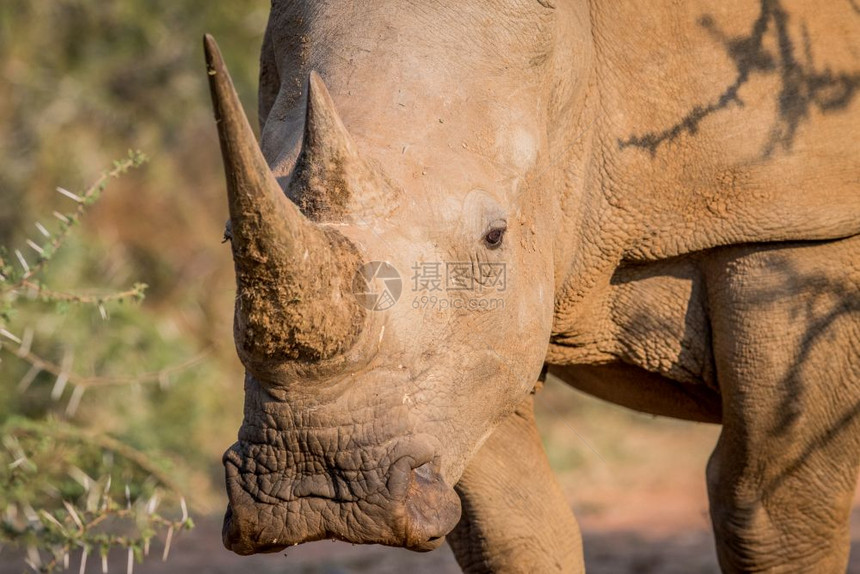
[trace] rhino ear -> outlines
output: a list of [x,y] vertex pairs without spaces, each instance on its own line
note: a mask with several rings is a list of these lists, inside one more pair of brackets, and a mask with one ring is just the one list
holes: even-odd
[[308,81],[306,114],[302,148],[288,186],[288,193],[307,216],[318,221],[349,221],[388,214],[394,207],[394,190],[381,173],[362,158],[353,139],[348,132],[336,110],[334,102],[324,82],[317,72],[312,71]]

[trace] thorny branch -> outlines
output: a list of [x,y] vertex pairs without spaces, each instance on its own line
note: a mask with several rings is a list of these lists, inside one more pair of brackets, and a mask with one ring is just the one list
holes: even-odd
[[[39,371],[45,371],[57,377],[64,377],[68,383],[78,387],[89,388],[94,387],[117,386],[151,383],[155,382],[163,384],[173,375],[184,371],[200,363],[208,355],[208,351],[204,351],[182,362],[160,370],[134,375],[100,376],[82,376],[71,372],[63,366],[44,359],[31,351],[21,343],[14,353]],[[5,345],[12,347],[9,343]]]
[[[84,573],[89,555],[99,553],[106,573],[109,550],[120,547],[128,551],[127,573],[149,553],[150,541],[160,533],[164,535],[163,559],[167,558],[175,532],[194,527],[178,485],[151,457],[112,437],[49,418],[41,420],[12,416],[0,421],[0,541],[26,548],[27,562],[34,571],[45,572],[68,569],[71,554],[80,552],[80,571]],[[31,366],[19,385],[19,392],[25,390],[42,371],[57,377],[51,397],[57,401],[68,384],[74,387],[66,409],[67,418],[73,415],[86,388],[157,382],[164,386],[173,374],[191,367],[208,355],[207,350],[177,365],[133,376],[83,376],[71,372],[72,356],[69,352],[59,365],[32,352],[33,330],[27,329],[20,338],[5,325],[23,297],[45,303],[73,303],[96,306],[104,319],[108,319],[105,303],[142,299],[147,285],[139,284],[119,292],[74,293],[47,288],[36,278],[57,253],[91,205],[98,200],[108,181],[145,162],[144,155],[130,150],[128,158],[117,162],[80,196],[60,187],[56,191],[78,204],[71,213],[54,212],[60,228],[53,234],[39,222],[35,224],[43,243],[27,239],[26,243],[38,256],[32,263],[18,250],[14,250],[15,265],[0,248],[0,349],[4,347]],[[178,501],[182,511],[180,519],[169,519],[156,512],[162,496]],[[125,476],[125,497],[111,493],[111,475]],[[103,478],[93,480],[82,468]]]
[[[127,549],[129,557],[127,572],[149,552],[151,540],[160,532],[164,535],[164,560],[167,556],[175,532],[192,528],[193,521],[174,481],[145,454],[111,437],[83,430],[55,420],[39,421],[15,418],[4,424],[0,462],[0,508],[3,512],[0,522],[0,541],[10,542],[27,547],[28,563],[35,571],[50,572],[68,568],[71,553],[80,552],[80,570],[85,572],[88,555],[97,553],[101,556],[104,572],[108,552],[115,547]],[[121,460],[122,464],[111,463],[107,468],[113,471],[96,480],[90,477],[73,462],[60,455],[66,449],[104,456],[110,452],[112,459]],[[135,482],[135,497],[127,482],[123,493],[112,492],[112,475],[128,476],[131,470],[134,476],[146,476],[141,487]],[[157,511],[163,497],[178,501],[182,517],[170,519]],[[63,474],[73,477],[81,487],[80,496],[74,495],[67,487],[57,488],[56,478]]]
[[35,276],[66,242],[72,229],[79,223],[89,207],[98,200],[110,179],[116,178],[132,169],[140,166],[147,161],[147,157],[139,151],[130,150],[127,158],[115,162],[112,169],[103,173],[81,196],[58,187],[58,192],[68,197],[77,203],[75,210],[65,214],[54,211],[54,215],[60,222],[59,232],[51,236],[41,224],[37,226],[42,234],[47,236],[48,241],[40,245],[31,241],[27,242],[39,254],[36,261],[33,265],[28,264],[20,251],[16,251],[16,255],[24,271],[16,274],[9,263],[0,254],[0,297],[7,298],[10,293],[19,291]]

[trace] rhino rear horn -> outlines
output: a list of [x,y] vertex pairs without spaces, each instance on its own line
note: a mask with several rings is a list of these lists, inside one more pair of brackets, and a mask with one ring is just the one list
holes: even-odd
[[355,143],[343,123],[337,111],[333,100],[321,76],[315,71],[311,71],[307,87],[307,102],[304,131],[301,150],[288,187],[290,196],[296,199],[306,214],[317,220],[340,221],[358,221],[386,215],[395,208],[395,190],[378,169],[373,167],[361,156]]
[[237,283],[236,310],[234,332],[240,357],[249,369],[259,371],[273,368],[287,360],[317,361],[327,359],[345,351],[355,341],[364,321],[364,310],[350,293],[352,279],[361,261],[356,249],[340,234],[325,230],[305,217],[283,192],[261,152],[214,39],[206,34],[204,45],[212,98],[226,174],[232,246]]

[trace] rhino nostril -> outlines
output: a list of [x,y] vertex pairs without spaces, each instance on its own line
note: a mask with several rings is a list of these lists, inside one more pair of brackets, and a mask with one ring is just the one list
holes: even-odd
[[456,525],[460,518],[461,508],[459,498],[453,489],[446,485],[440,474],[436,471],[431,463],[426,463],[411,470],[408,490],[405,502],[407,512],[406,533],[406,546],[416,550],[431,550],[439,546],[445,537]]
[[431,463],[425,463],[417,467],[412,470],[413,475],[419,477],[425,481],[433,481],[436,477],[437,473],[433,469]]

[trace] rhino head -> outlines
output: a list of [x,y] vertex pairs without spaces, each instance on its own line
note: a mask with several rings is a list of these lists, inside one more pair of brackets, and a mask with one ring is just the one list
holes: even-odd
[[[360,127],[360,137],[349,132],[322,77],[333,77],[322,60],[317,74],[311,57],[298,67],[301,83],[277,77],[260,150],[213,39],[204,42],[227,180],[232,247],[237,283],[234,335],[238,354],[246,370],[244,420],[237,441],[224,455],[229,503],[222,532],[226,547],[240,554],[275,551],[293,544],[327,538],[428,550],[438,547],[460,519],[460,503],[454,487],[471,457],[500,421],[532,391],[543,364],[552,324],[554,282],[551,227],[546,219],[556,206],[535,196],[547,171],[546,136],[537,126],[546,102],[529,99],[541,86],[522,87],[526,104],[516,109],[509,93],[498,106],[485,105],[480,113],[520,113],[515,129],[486,133],[454,124],[447,145],[437,145],[454,116],[429,118],[448,105],[467,106],[467,87],[417,111],[412,129],[391,119],[404,108],[396,100],[398,87],[375,85],[374,98],[386,90],[389,101],[374,103],[357,96],[348,101],[350,123]],[[385,290],[399,273],[402,294],[396,303],[381,305],[367,295]],[[456,80],[445,80],[438,88],[456,90]],[[384,111],[370,119],[366,109]],[[337,94],[350,93],[340,84]]]

